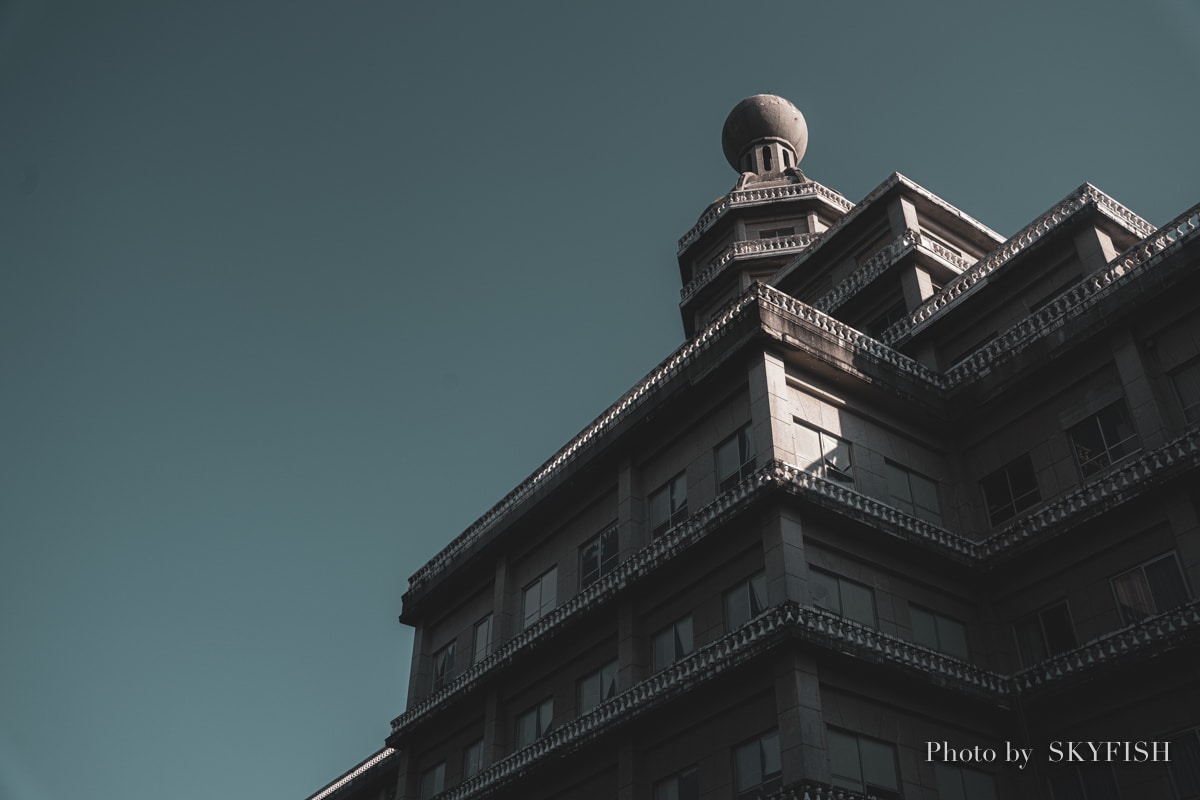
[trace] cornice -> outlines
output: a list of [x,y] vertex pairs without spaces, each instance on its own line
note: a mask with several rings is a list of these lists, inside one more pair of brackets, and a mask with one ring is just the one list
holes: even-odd
[[397,751],[389,747],[385,747],[307,799],[309,800],[323,800],[348,787],[358,779],[371,770],[391,758]]
[[680,290],[681,305],[697,294],[718,276],[730,262],[749,257],[799,252],[815,243],[824,234],[820,233],[804,233],[766,239],[736,241],[727,247],[711,261],[709,265]]

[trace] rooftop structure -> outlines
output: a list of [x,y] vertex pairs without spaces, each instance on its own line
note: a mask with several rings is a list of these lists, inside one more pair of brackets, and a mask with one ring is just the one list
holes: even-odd
[[[1158,229],[1089,184],[1079,187],[1008,239],[897,173],[855,204],[800,172],[809,131],[799,110],[782,98],[759,94],[735,106],[724,127],[721,146],[740,177],[678,242],[684,344],[411,577],[400,620],[416,629],[407,709],[392,722],[383,781],[344,780],[319,798],[610,798],[668,800],[775,798],[1200,798],[1200,479],[1200,205]],[[1062,740],[1165,742],[1173,760],[1051,764],[1050,743]],[[1003,748],[1005,743],[1034,752],[1027,766],[930,757],[930,742],[948,749]]]

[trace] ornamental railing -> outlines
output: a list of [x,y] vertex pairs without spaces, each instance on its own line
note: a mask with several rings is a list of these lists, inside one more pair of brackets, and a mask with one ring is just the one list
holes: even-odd
[[705,269],[695,275],[694,279],[680,290],[681,302],[685,302],[706,286],[732,261],[739,258],[776,253],[789,253],[798,252],[810,246],[824,234],[818,233],[802,233],[764,239],[738,241],[733,243],[716,256]]
[[695,241],[731,208],[756,205],[775,201],[808,198],[815,198],[823,201],[844,213],[848,212],[855,206],[840,194],[813,181],[806,181],[801,183],[753,189],[735,190],[723,197],[703,213],[695,225],[678,242],[678,252],[680,253]]
[[968,294],[989,276],[1072,219],[1082,210],[1090,207],[1098,209],[1143,238],[1154,233],[1154,227],[1090,184],[1085,184],[1025,227],[970,268],[945,285],[943,290],[906,317],[883,332],[880,339],[889,345],[912,333],[944,309]]
[[1168,248],[1194,236],[1200,225],[1200,204],[1196,204],[1164,226],[1157,235],[1148,238],[1121,254],[1106,268],[1084,279],[1053,299],[1050,303],[1003,332],[949,369],[946,374],[952,384],[965,382],[986,373],[998,362],[1012,357],[1098,303],[1125,280],[1152,267]]
[[1031,691],[1066,680],[1093,669],[1200,636],[1200,600],[1194,600],[1189,603],[1101,636],[1085,644],[1014,674],[1013,679],[1018,691]]
[[805,779],[790,785],[779,788],[763,796],[763,800],[874,800],[874,796],[833,786],[829,784]]

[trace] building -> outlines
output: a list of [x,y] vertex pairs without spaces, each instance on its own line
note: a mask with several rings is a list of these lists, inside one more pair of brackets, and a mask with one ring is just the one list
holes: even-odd
[[[1200,205],[1159,230],[1091,185],[1080,187],[1008,239],[897,173],[855,205],[800,172],[808,132],[800,112],[782,98],[759,95],[737,105],[724,126],[722,148],[741,177],[680,240],[681,312],[687,342],[411,578],[400,620],[416,629],[407,707],[386,739],[396,798],[611,798],[667,800],[752,798],[1197,798],[1200,786]],[[1059,742],[1118,742],[1108,759],[1054,763]],[[1028,762],[1005,763],[1015,748],[1033,749]],[[353,796],[391,796],[377,787]]]

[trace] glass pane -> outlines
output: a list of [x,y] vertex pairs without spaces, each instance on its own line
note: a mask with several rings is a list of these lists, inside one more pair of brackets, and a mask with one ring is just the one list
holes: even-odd
[[1148,583],[1158,612],[1162,613],[1187,602],[1188,594],[1175,557],[1171,555],[1146,565],[1145,570]]
[[913,474],[910,478],[911,485],[918,516],[936,524],[941,524],[940,505],[938,498],[936,484],[920,476]]
[[672,515],[676,511],[686,507],[687,499],[687,488],[686,473],[682,473],[675,478],[671,484],[671,509]]
[[761,738],[762,766],[764,778],[770,777],[782,771],[778,732],[773,732]]
[[968,651],[965,627],[961,622],[940,616],[936,620],[941,650],[947,654],[964,660],[968,660]]
[[906,511],[911,512],[913,505],[907,473],[889,462],[885,462],[885,472],[888,491],[896,506]]
[[1030,456],[1027,454],[1015,460],[1006,468],[1016,508],[1019,511],[1029,507],[1040,500],[1040,495],[1035,474]]
[[608,700],[615,696],[617,683],[617,663],[614,661],[601,669],[600,678],[601,700]]
[[1067,606],[1065,603],[1045,610],[1040,614],[1048,648],[1051,654],[1056,655],[1076,646],[1076,641]]
[[837,580],[836,578],[823,572],[813,569],[810,573],[810,587],[814,605],[840,615],[842,613]]
[[875,614],[873,602],[873,591],[866,587],[847,581],[841,581],[841,596],[844,615],[849,619],[871,626],[875,626]]
[[935,767],[935,778],[938,800],[967,800],[963,785],[961,770],[938,763]]
[[857,738],[830,729],[827,733],[827,743],[832,775],[832,783],[837,786],[857,790],[862,790],[862,774],[859,759]]
[[600,573],[600,551],[599,540],[588,543],[581,551],[581,581],[584,586],[588,585],[599,577]]
[[673,646],[674,632],[671,628],[661,632],[654,637],[652,645],[653,657],[653,669],[656,673],[674,662],[674,650]]
[[717,461],[718,480],[723,483],[729,478],[737,474],[740,464],[738,460],[738,446],[737,437],[734,437],[718,446],[716,455]]
[[899,785],[896,770],[894,748],[887,744],[862,737],[859,741],[864,782],[870,787],[879,787],[897,791]]
[[517,747],[522,748],[532,743],[536,738],[536,711],[530,711],[520,716],[517,721]]
[[750,464],[754,461],[756,455],[753,436],[748,426],[740,431],[737,436],[740,454],[740,460],[739,467]]
[[544,615],[555,608],[556,604],[557,574],[556,568],[553,568],[541,578],[541,612],[539,616]]
[[601,677],[598,673],[587,677],[579,682],[579,713],[582,714],[587,712],[599,704],[601,697]]
[[1195,731],[1170,741],[1170,755],[1169,770],[1176,789],[1179,795],[1185,798],[1200,797],[1200,744]]
[[828,434],[822,434],[822,441],[826,471],[825,477],[830,480],[845,484],[853,485],[850,443]]
[[760,573],[750,579],[751,611],[752,615],[756,616],[767,608],[767,599],[765,575]]
[[692,653],[694,648],[692,629],[692,620],[690,616],[677,623],[674,629],[676,638],[676,650],[675,655],[676,659],[681,658]]
[[797,466],[806,471],[814,471],[822,462],[822,455],[819,432],[802,425],[796,425],[794,431],[794,445],[798,462]]
[[743,585],[725,594],[726,629],[731,630],[739,627],[750,619],[751,616],[747,585]]
[[1081,776],[1087,800],[1119,800],[1116,783],[1111,770],[1107,765],[1090,764],[1080,767]]
[[1030,666],[1046,658],[1048,654],[1046,650],[1041,631],[1041,626],[1036,615],[1017,622],[1014,627],[1018,643],[1018,647],[1021,663],[1025,666]]
[[962,776],[967,800],[997,800],[997,796],[994,779],[989,774],[975,770],[963,769]]
[[1112,579],[1112,583],[1117,602],[1123,621],[1127,624],[1131,624],[1152,615],[1154,611],[1154,602],[1146,582],[1144,573],[1140,568],[1118,576]]
[[668,489],[664,488],[656,492],[651,496],[650,503],[650,520],[652,530],[657,531],[659,528],[669,524],[671,512],[670,507],[670,501]]
[[655,785],[655,800],[679,800],[678,788],[676,779],[673,778]]
[[523,601],[523,626],[527,627],[539,618],[541,606],[541,586],[539,581],[528,587],[524,590]]
[[1012,517],[1015,513],[1005,472],[1001,470],[982,479],[980,484],[983,491],[990,521],[993,525],[998,524]]
[[698,769],[692,769],[681,774],[678,778],[678,800],[699,800],[699,794]]
[[489,616],[477,623],[474,630],[473,657],[473,663],[477,663],[483,659],[488,653],[490,642],[491,624],[492,618],[490,614]]
[[1051,776],[1050,781],[1053,800],[1088,800],[1083,793],[1078,777],[1074,772]]
[[763,781],[758,740],[736,748],[735,754],[736,778],[737,791],[741,792],[761,785]]
[[935,620],[933,615],[921,609],[910,606],[910,615],[914,642],[932,649],[939,649],[938,634]]
[[537,737],[539,738],[549,730],[552,723],[553,715],[553,701],[550,699],[542,703],[537,710],[537,726]]

